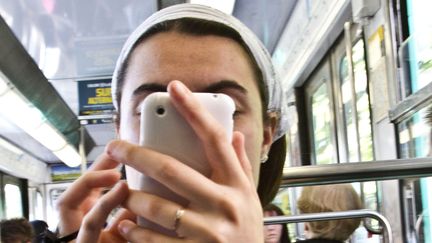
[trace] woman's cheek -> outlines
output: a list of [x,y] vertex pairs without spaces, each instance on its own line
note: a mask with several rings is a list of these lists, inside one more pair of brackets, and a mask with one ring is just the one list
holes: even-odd
[[131,116],[126,115],[121,117],[120,126],[119,137],[120,139],[125,140],[132,143],[137,144],[139,143],[139,138],[140,130],[139,119],[135,119]]
[[259,176],[260,162],[261,152],[261,148],[263,140],[263,130],[262,125],[254,122],[252,124],[251,120],[247,121],[242,119],[236,122],[235,126],[235,130],[240,132],[244,135],[245,139],[245,147],[247,155],[252,167],[255,181],[257,181]]

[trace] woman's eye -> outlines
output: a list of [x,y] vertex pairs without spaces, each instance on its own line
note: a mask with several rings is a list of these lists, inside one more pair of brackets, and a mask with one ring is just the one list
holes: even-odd
[[142,102],[143,104],[142,100],[136,107],[134,110],[134,116],[140,116],[141,114],[141,112]]
[[235,110],[233,114],[233,118],[235,118],[241,114],[241,111],[237,110]]
[[134,116],[141,116],[141,109],[139,105],[135,110],[134,108],[133,115]]

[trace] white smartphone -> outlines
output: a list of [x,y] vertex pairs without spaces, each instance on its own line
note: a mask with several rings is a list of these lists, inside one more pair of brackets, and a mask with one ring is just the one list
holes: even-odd
[[[141,106],[141,120],[140,145],[144,146],[173,157],[194,169],[207,176],[210,176],[210,170],[204,150],[200,140],[192,128],[182,116],[178,113],[176,109],[172,104],[168,93],[162,92],[155,92],[146,97]],[[224,128],[226,130],[228,142],[232,141],[233,121],[233,116],[235,109],[234,101],[228,96],[224,94],[206,93],[194,93],[195,97]],[[136,171],[133,173],[130,171],[127,176],[131,175],[140,180],[128,180],[129,186],[134,189],[142,190],[178,203],[184,206],[188,203],[186,200],[168,189],[160,183],[145,175]],[[143,218],[139,217],[138,224],[166,234],[175,234]],[[128,167],[127,170],[135,169]]]

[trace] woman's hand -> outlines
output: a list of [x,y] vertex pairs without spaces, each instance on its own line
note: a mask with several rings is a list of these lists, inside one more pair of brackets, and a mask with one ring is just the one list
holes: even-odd
[[[175,230],[180,237],[169,236],[140,227],[131,221],[125,220],[119,223],[119,231],[128,242],[182,242],[186,241],[203,242],[263,242],[262,210],[256,190],[251,167],[244,148],[244,138],[242,134],[234,131],[232,143],[228,142],[223,129],[204,108],[199,105],[186,87],[179,82],[174,81],[167,87],[177,109],[191,125],[199,137],[204,146],[212,172],[209,179],[198,172],[169,156],[135,145],[122,141],[115,141],[109,144],[106,151],[112,159],[128,165],[158,181],[176,193],[189,201],[184,213],[181,217]],[[183,207],[178,204],[141,191],[130,191],[124,206],[135,214],[157,223],[168,229],[175,229],[176,212]]]
[[[118,183],[121,175],[116,168],[119,164],[115,161],[109,158],[106,154],[101,154],[92,167],[72,184],[60,197],[57,206],[59,211],[60,221],[58,227],[60,237],[65,236],[79,230],[78,239],[85,238],[84,242],[96,242],[110,212],[127,198],[128,189],[125,183]],[[124,219],[133,219],[133,215],[125,210],[120,210],[112,224],[106,228],[101,236],[104,240],[98,242],[126,242],[117,232],[117,223]],[[103,190],[116,184],[117,183],[115,187],[103,196],[101,196]],[[90,231],[94,240],[90,240],[87,235]],[[80,229],[82,226],[86,230]]]

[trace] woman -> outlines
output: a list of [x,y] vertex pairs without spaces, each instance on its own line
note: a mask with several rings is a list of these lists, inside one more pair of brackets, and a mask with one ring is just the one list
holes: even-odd
[[[362,208],[362,204],[360,199],[353,187],[349,184],[335,184],[333,185],[324,185],[307,187],[303,188],[301,195],[297,202],[298,209],[303,213],[311,213],[332,212],[352,210],[357,210]],[[309,243],[340,243],[345,242],[358,227],[360,223],[361,219],[355,218],[357,219],[349,219],[325,221],[309,222],[305,223],[305,230],[306,240],[298,241],[296,242]]]
[[[264,228],[264,242],[267,243],[289,243],[290,241],[288,230],[286,224],[273,224],[271,225],[265,225]],[[283,211],[280,208],[273,204],[268,204],[264,209],[264,217],[277,216],[284,215]]]
[[[105,152],[97,160],[94,166],[73,184],[62,196],[59,201],[60,222],[59,227],[60,237],[78,231],[78,242],[181,242],[185,241],[204,242],[262,242],[263,237],[262,210],[260,202],[268,204],[277,191],[285,156],[284,131],[281,120],[285,118],[280,84],[274,74],[269,56],[256,37],[236,19],[211,8],[190,4],[181,4],[164,9],[149,17],[126,41],[117,63],[112,82],[114,104],[117,110],[117,132],[120,139],[107,145]],[[211,176],[207,178],[173,158],[136,145],[139,137],[139,105],[148,94],[157,91],[167,91],[179,113],[183,115],[199,136],[208,157],[208,161],[212,170]],[[236,104],[233,140],[229,143],[222,139],[225,135],[222,129],[191,95],[191,92],[216,92],[228,94]],[[140,191],[129,189],[125,182],[119,182],[120,175],[116,168],[120,164],[151,177],[188,201],[186,206]],[[134,222],[137,216],[143,217],[165,228],[176,231],[176,236],[165,235],[139,226]],[[119,205],[123,207],[109,226],[103,229],[108,214]],[[114,188],[101,197],[101,189],[115,184]],[[129,181],[134,179],[127,172]]]

